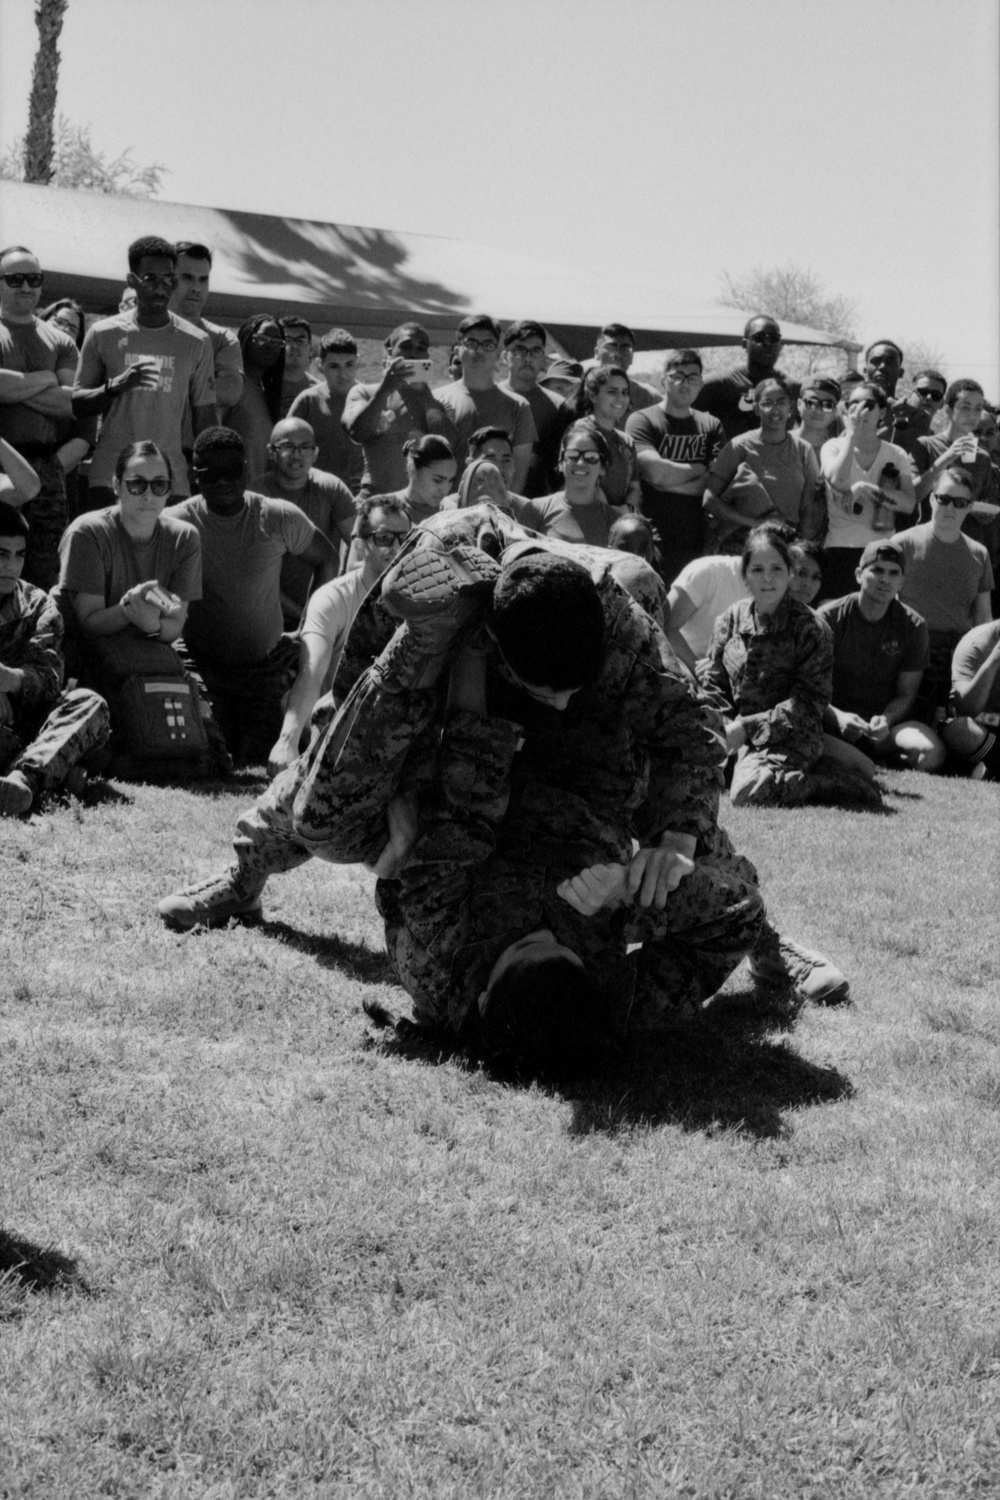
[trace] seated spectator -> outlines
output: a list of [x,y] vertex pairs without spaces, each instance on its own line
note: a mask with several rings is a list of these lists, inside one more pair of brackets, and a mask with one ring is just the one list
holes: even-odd
[[736,602],[717,620],[706,656],[698,662],[697,673],[706,700],[725,716],[727,747],[737,755],[730,793],[733,805],[797,804],[847,795],[871,804],[880,801],[878,792],[867,780],[825,759],[821,716],[830,702],[833,656],[829,633],[811,610],[791,598],[788,591],[792,563],[787,543],[774,529],[761,527],[748,534],[740,566],[750,597]]
[[81,758],[105,745],[108,735],[108,707],[97,694],[81,689],[63,692],[63,622],[57,605],[43,590],[21,580],[29,527],[23,516],[7,503],[0,501],[0,816],[24,816],[46,794],[66,784],[78,794],[82,787]]
[[355,493],[360,487],[364,465],[364,456],[360,445],[351,439],[343,424],[347,396],[355,386],[358,351],[356,340],[347,330],[333,329],[320,340],[317,358],[322,379],[298,395],[288,413],[309,423],[315,435],[317,447],[314,463],[317,468],[337,477]]
[[794,400],[799,390],[776,366],[782,345],[780,326],[771,316],[757,315],[748,320],[744,329],[742,345],[746,353],[745,363],[708,377],[694,399],[694,407],[719,419],[727,441],[756,428],[760,419],[753,394],[761,381],[775,379],[782,383]]
[[396,496],[368,497],[359,502],[355,524],[355,551],[358,565],[315,591],[311,597],[299,637],[299,669],[289,694],[280,734],[269,756],[268,770],[272,778],[297,758],[317,700],[331,690],[348,632],[363,599],[384,571],[396,561],[399,549],[411,529],[406,503]]
[[642,558],[646,562],[652,565],[654,558],[654,540],[652,530],[647,520],[642,516],[630,514],[619,517],[610,528],[608,545],[613,550],[625,551]]
[[280,729],[283,697],[295,675],[298,654],[296,641],[284,636],[279,580],[284,556],[290,552],[313,567],[316,586],[329,582],[337,574],[338,560],[334,548],[295,504],[245,491],[246,466],[244,444],[236,431],[218,426],[198,435],[193,460],[202,493],[172,510],[176,519],[189,522],[200,536],[202,557],[202,596],[192,602],[184,632],[184,645],[207,687],[226,742],[236,763],[264,763]]
[[284,339],[285,360],[280,403],[281,417],[287,416],[295,399],[310,388],[313,382],[309,369],[312,358],[312,326],[304,319],[294,316],[287,316],[278,320]]
[[262,473],[267,465],[267,449],[273,427],[281,417],[281,397],[286,355],[283,331],[274,317],[261,313],[248,318],[239,326],[238,337],[243,363],[244,379],[240,398],[224,415],[226,426],[239,434],[243,442],[248,472],[254,474]]
[[569,400],[579,389],[584,375],[582,363],[563,358],[557,358],[549,363],[548,369],[538,378],[538,385],[565,400]]
[[601,484],[610,462],[610,452],[604,435],[586,421],[574,423],[563,435],[560,456],[560,466],[564,482],[563,490],[542,499],[526,500],[519,510],[518,519],[521,524],[543,535],[555,537],[567,542],[607,547],[610,527],[619,514],[604,498]]
[[[208,336],[212,349],[215,379],[215,402],[218,410],[227,411],[239,401],[243,386],[243,362],[239,339],[232,329],[209,322],[202,315],[209,295],[213,253],[205,244],[180,240],[175,246],[177,285],[170,298],[169,311],[193,325]],[[190,452],[194,439],[189,416],[185,424],[184,443],[185,453]]]
[[881,408],[877,432],[878,437],[897,446],[910,455],[918,438],[929,434],[931,418],[926,409],[915,408],[906,397],[896,397],[897,384],[904,374],[902,350],[891,340],[883,339],[869,345],[864,356],[864,372],[866,380],[881,387],[887,398],[885,406]]
[[635,412],[660,403],[660,393],[644,383],[632,380],[627,373],[633,361],[635,341],[634,333],[628,326],[620,323],[609,323],[600,330],[595,346],[594,357],[582,368],[585,375],[588,368],[602,367],[607,368],[614,366],[625,371],[629,387],[629,400],[627,409],[619,424],[624,430],[626,419]]
[[708,527],[707,546],[714,552],[741,551],[747,532],[766,518],[783,519],[808,537],[818,535],[823,521],[818,459],[809,443],[788,429],[793,409],[792,391],[782,380],[771,377],[761,382],[753,391],[759,426],[730,440],[711,464],[703,503],[713,523]]
[[705,552],[705,515],[702,500],[709,467],[724,447],[726,439],[718,419],[691,406],[702,384],[702,359],[695,349],[678,349],[667,358],[664,374],[664,399],[656,405],[630,415],[625,428],[635,442],[641,487],[641,509],[652,525],[657,541],[657,565],[665,582],[670,586],[687,564]]
[[798,434],[813,448],[818,460],[824,443],[834,434],[838,407],[841,397],[841,386],[835,378],[827,374],[813,374],[804,380],[798,402],[799,423]]
[[102,507],[115,502],[112,478],[121,449],[137,441],[154,440],[169,459],[177,496],[190,494],[184,446],[184,421],[189,418],[195,434],[216,420],[213,350],[207,334],[169,311],[170,298],[177,286],[175,246],[153,235],[132,242],[128,249],[129,281],[138,296],[135,309],[94,323],[85,335],[72,396],[72,411],[76,418],[102,418],[88,479],[88,505]]
[[[201,597],[201,551],[197,532],[167,506],[173,491],[172,468],[166,455],[152,442],[140,441],[123,448],[117,459],[113,475],[114,506],[81,514],[68,529],[61,542],[61,574],[57,597],[66,619],[73,652],[72,672],[109,701],[116,753],[126,758],[134,747],[130,724],[119,697],[123,686],[136,672],[155,671],[168,678],[185,678],[183,663],[173,648],[184,628],[190,602]],[[220,769],[229,769],[224,754],[216,757]]]
[[626,372],[621,366],[597,365],[586,372],[581,389],[568,404],[573,421],[587,420],[604,436],[612,459],[601,485],[606,500],[613,506],[637,509],[641,500],[636,442],[625,431],[617,430],[623,423],[629,404],[629,380]]
[[790,596],[801,604],[811,607],[823,588],[823,554],[821,544],[814,539],[796,538],[793,533],[786,536],[792,563],[789,591]]
[[[317,451],[312,427],[301,419],[288,417],[275,425],[267,451],[269,465],[263,473],[250,477],[248,490],[266,497],[290,502],[298,507],[340,555],[340,543],[349,544],[354,531],[355,501],[344,482],[312,465]],[[287,630],[298,629],[312,582],[313,568],[303,558],[289,553],[282,562],[281,575],[282,606]]]
[[953,465],[938,476],[930,496],[931,520],[901,532],[897,538],[905,554],[905,577],[899,598],[925,619],[930,635],[930,656],[915,707],[917,719],[936,727],[945,714],[950,688],[953,651],[970,628],[987,623],[991,617],[990,592],[995,581],[988,553],[982,544],[962,535],[962,526],[972,502],[972,479],[965,465]]
[[748,591],[743,576],[741,556],[713,555],[694,559],[684,567],[674,580],[668,593],[666,611],[667,637],[676,655],[693,674],[696,669],[697,662],[707,654],[716,620],[735,602],[747,597]]
[[[1000,478],[987,449],[979,444],[976,433],[986,407],[983,388],[973,379],[961,379],[948,386],[943,403],[944,426],[940,431],[918,439],[910,452],[915,492],[920,505],[920,520],[927,521],[930,516],[930,496],[940,475],[955,464],[968,471],[973,501],[995,506],[1000,502]],[[965,536],[982,543],[987,548],[995,576],[1000,570],[1000,513],[978,514],[973,510],[965,519],[963,530]]]
[[860,591],[823,604],[817,613],[832,631],[834,654],[832,701],[825,714],[826,729],[859,749],[871,761],[886,762],[924,771],[938,771],[945,759],[944,746],[931,728],[911,717],[928,657],[928,629],[922,618],[897,598],[903,584],[906,555],[899,539],[889,538],[869,543],[862,553],[857,575]]
[[362,446],[364,463],[360,495],[400,492],[407,483],[406,444],[425,435],[439,436],[453,446],[457,436],[452,418],[430,390],[429,334],[420,324],[409,322],[394,328],[385,341],[386,355],[382,379],[375,385],[358,384],[352,388],[344,407],[343,424],[351,439]]
[[974,779],[1000,781],[1000,622],[992,621],[975,627],[963,636],[956,647],[952,663],[952,706],[955,716],[942,725],[942,737],[949,752],[965,772]]
[[432,394],[447,412],[456,430],[455,456],[460,468],[466,461],[468,439],[477,428],[486,425],[500,426],[511,433],[514,452],[513,489],[522,493],[538,435],[529,403],[511,390],[502,390],[494,381],[501,335],[499,326],[489,315],[479,314],[463,319],[458,329],[462,377],[451,384],[435,389]]
[[34,468],[11,444],[0,438],[0,499],[18,509],[36,496],[40,487],[40,480]]
[[907,453],[878,434],[887,399],[881,387],[870,382],[860,382],[852,386],[843,415],[844,433],[823,445],[820,468],[827,485],[828,528],[824,546],[824,588],[827,597],[839,598],[852,591],[862,553],[868,543],[894,533],[899,518],[911,515],[916,505]]
[[520,320],[509,325],[502,338],[507,377],[498,388],[525,399],[530,406],[537,434],[522,492],[529,498],[547,495],[551,490],[550,478],[556,465],[559,440],[571,418],[559,394],[539,384],[539,378],[548,372],[549,360],[546,352],[547,332],[543,325],[533,320]]

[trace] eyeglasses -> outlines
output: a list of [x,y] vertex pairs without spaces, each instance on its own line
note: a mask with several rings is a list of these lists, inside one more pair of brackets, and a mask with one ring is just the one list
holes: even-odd
[[362,540],[370,540],[376,547],[385,548],[393,546],[401,546],[410,533],[387,530],[381,530],[359,534]]
[[944,392],[933,388],[923,387],[916,387],[915,392],[921,400],[928,400],[935,403],[941,402],[944,398]]
[[36,273],[12,273],[4,274],[2,278],[11,289],[20,289],[25,285],[33,289],[39,288],[43,285],[44,277],[42,272]]
[[309,345],[311,339],[306,335],[291,335],[285,334],[283,342],[289,345],[301,345],[305,346]]
[[836,406],[836,401],[828,398],[818,398],[808,397],[803,399],[802,403],[804,407],[810,410],[820,409],[827,412],[832,412]]
[[701,371],[684,373],[679,370],[674,369],[666,372],[666,378],[672,382],[679,385],[696,383],[701,381],[703,377]]
[[514,355],[525,359],[538,357],[546,352],[543,346],[539,345],[531,347],[520,344],[513,344],[507,351],[509,355]]
[[957,510],[964,510],[970,507],[973,502],[971,498],[961,498],[951,495],[941,494],[937,492],[933,492],[933,497],[941,506],[945,507],[950,506]]
[[52,325],[67,333],[75,340],[79,331],[78,326],[75,321],[65,320],[58,318],[51,318]]
[[759,401],[758,406],[759,410],[766,411],[790,409],[791,403],[787,397],[779,397],[777,398],[767,398]]
[[272,445],[275,451],[283,456],[289,456],[301,454],[305,455],[316,451],[317,445],[313,442],[294,443],[285,441]]
[[131,496],[143,496],[148,489],[155,497],[162,497],[168,495],[171,491],[172,486],[169,478],[162,477],[149,480],[144,477],[139,476],[124,478],[124,487]]
[[602,461],[601,454],[595,450],[565,450],[563,454],[563,462],[581,462],[591,467],[599,465]]
[[474,352],[480,352],[487,353],[494,352],[499,348],[496,339],[479,340],[468,338],[463,338],[461,342],[462,346]]
[[162,289],[170,291],[176,289],[179,283],[177,275],[172,273],[162,275],[150,272],[136,277],[142,286],[148,290]]

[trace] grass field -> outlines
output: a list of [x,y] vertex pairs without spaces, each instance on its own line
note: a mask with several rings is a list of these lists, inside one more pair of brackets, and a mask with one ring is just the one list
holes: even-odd
[[94,805],[69,804],[2,827],[0,1039],[0,1261],[19,1258],[14,1236],[66,1256],[0,1278],[0,1498],[87,1500],[94,1496],[226,1500],[308,1496],[561,1497],[960,1497],[995,1494],[1000,1483],[1000,1050],[998,876],[1000,789],[896,773],[883,816],[822,809],[725,814],[736,841],[758,864],[774,917],[789,935],[826,950],[852,978],[853,1007],[793,1013],[738,972],[704,1018],[632,1057],[610,1077],[560,1092],[500,1082],[452,1057],[411,1053],[373,1032],[360,1007],[371,996],[398,1008],[364,871],[313,864],[270,883],[264,927],[187,936],[167,933],[154,913],[157,895],[223,866],[235,814],[256,788],[201,794],[116,784]]

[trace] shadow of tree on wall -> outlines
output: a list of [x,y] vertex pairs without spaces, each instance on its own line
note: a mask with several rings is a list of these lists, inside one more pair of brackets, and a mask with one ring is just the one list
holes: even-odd
[[465,295],[440,283],[417,278],[406,269],[410,254],[401,239],[384,230],[264,216],[236,211],[225,211],[223,217],[233,226],[233,237],[221,249],[228,264],[250,283],[259,302],[266,304],[269,293],[294,287],[301,302],[344,304],[384,313],[388,304],[416,315],[451,317],[464,314],[470,306]]

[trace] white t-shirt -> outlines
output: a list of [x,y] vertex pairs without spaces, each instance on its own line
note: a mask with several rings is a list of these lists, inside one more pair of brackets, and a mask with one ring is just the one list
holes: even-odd
[[671,586],[683,592],[695,607],[695,612],[678,631],[697,660],[707,654],[715,621],[730,605],[748,596],[749,592],[741,574],[741,558],[737,556],[708,556],[693,560],[683,568]]
[[[860,502],[850,495],[835,494],[828,488],[827,504],[829,520],[828,531],[824,544],[824,550],[839,548],[864,548],[869,542],[892,533],[873,530],[873,505],[867,500]],[[910,461],[901,447],[881,439],[877,455],[869,467],[864,468],[854,454],[847,481],[849,485],[859,482],[877,484],[884,465],[891,462],[904,474],[910,474]],[[821,466],[824,476],[831,474],[839,459],[846,436],[827,440],[821,450]],[[862,508],[859,514],[854,514],[853,507],[860,504]]]
[[318,635],[333,646],[333,653],[321,689],[322,694],[328,693],[332,686],[351,625],[368,590],[364,580],[365,571],[363,567],[358,567],[317,589],[310,598],[301,631],[302,635]]

